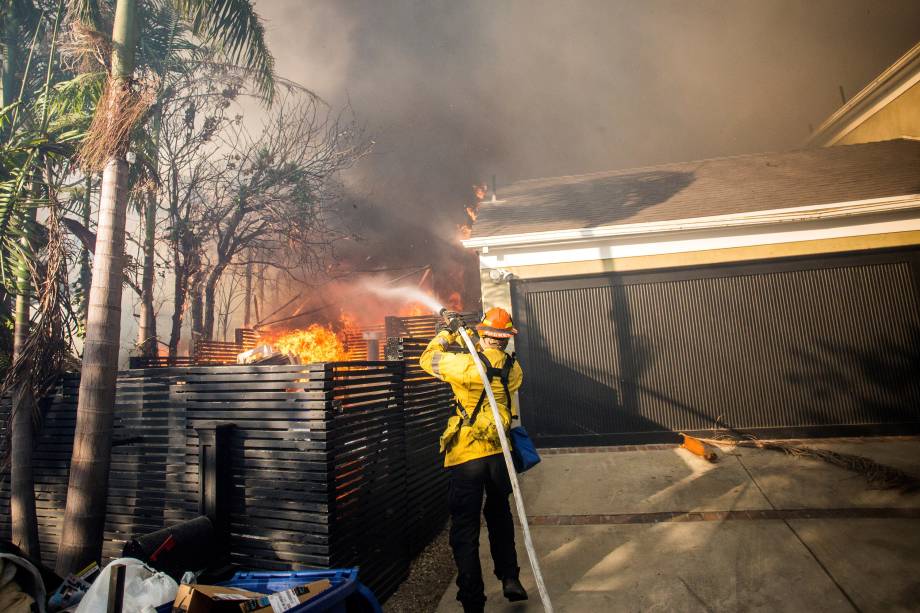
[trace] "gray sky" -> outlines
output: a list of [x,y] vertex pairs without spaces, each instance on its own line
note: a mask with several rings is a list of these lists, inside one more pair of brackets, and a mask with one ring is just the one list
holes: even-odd
[[517,179],[580,173],[754,152],[799,148],[810,131],[840,105],[839,85],[851,96],[920,39],[920,1],[795,0],[606,1],[256,0],[256,8],[264,18],[279,73],[309,87],[335,104],[348,98],[377,146],[351,177],[363,197],[354,219],[368,239],[363,248],[377,260],[424,262],[439,257],[431,248],[463,219],[463,206],[471,199],[471,185],[498,176],[498,187]]

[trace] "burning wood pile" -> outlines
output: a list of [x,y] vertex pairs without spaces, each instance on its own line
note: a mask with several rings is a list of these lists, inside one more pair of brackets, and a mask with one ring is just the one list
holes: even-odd
[[[283,364],[304,364],[320,362],[356,361],[384,359],[381,353],[382,343],[386,336],[383,323],[359,326],[356,316],[343,312],[338,321],[333,323],[312,323],[303,328],[280,330],[261,330],[249,348],[238,354],[236,360],[238,364],[266,365]],[[430,310],[419,304],[411,304],[400,310],[399,317],[413,317],[430,316]]]
[[[304,364],[316,362],[329,362],[349,360],[351,357],[346,343],[353,323],[343,317],[345,323],[337,330],[330,324],[313,323],[302,329],[261,332],[255,347],[237,355],[237,364]],[[352,328],[351,336],[356,332]]]

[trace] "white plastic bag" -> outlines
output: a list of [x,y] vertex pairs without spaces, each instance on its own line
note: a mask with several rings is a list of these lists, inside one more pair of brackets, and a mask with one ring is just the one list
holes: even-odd
[[108,596],[112,567],[119,564],[126,565],[123,606],[122,613],[141,613],[148,606],[156,607],[174,600],[178,590],[178,584],[169,576],[151,569],[139,560],[131,558],[122,558],[113,561],[103,569],[78,606],[75,613],[90,613],[105,612],[108,602]]

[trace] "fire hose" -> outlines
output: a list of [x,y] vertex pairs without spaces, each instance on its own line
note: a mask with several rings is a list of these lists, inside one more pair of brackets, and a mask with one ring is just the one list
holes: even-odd
[[534,548],[516,472],[511,456],[509,443],[504,428],[500,427],[502,421],[489,378],[472,341],[466,329],[462,325],[457,329],[476,366],[484,387],[489,403],[498,434],[506,467],[510,479],[518,517],[522,527],[526,549],[543,606],[546,613],[552,613],[553,610]]

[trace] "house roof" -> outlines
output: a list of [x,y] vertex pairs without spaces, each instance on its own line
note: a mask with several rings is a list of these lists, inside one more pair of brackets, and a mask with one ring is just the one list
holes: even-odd
[[885,198],[920,193],[920,140],[898,139],[889,141],[778,153],[747,155],[582,175],[520,181],[499,190],[499,200],[482,202],[472,231],[472,239],[488,237],[666,221]]

